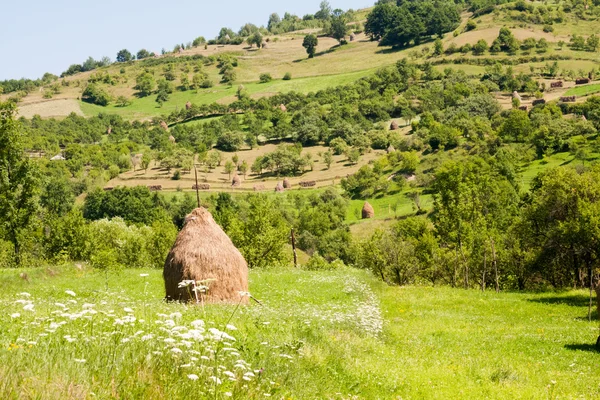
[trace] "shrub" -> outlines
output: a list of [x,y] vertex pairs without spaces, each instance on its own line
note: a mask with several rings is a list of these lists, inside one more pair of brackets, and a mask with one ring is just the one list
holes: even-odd
[[181,178],[181,172],[180,170],[176,170],[174,174],[173,175],[172,180],[180,180]]
[[338,260],[330,263],[324,258],[317,253],[315,253],[303,267],[304,269],[314,271],[323,270],[331,270],[336,269],[344,265],[342,261]]
[[94,84],[89,84],[86,88],[82,94],[82,100],[91,103],[96,104],[102,106],[106,106],[110,103],[111,99],[110,95],[106,91],[100,87]]
[[552,25],[544,25],[543,30],[544,32],[549,33],[554,32],[554,29]]
[[272,79],[272,77],[270,73],[262,73],[259,78],[261,83],[266,83],[271,81]]
[[283,75],[283,80],[291,80],[292,78],[292,76],[290,72],[286,72],[284,76]]
[[473,30],[477,28],[477,25],[475,21],[471,19],[471,20],[468,21],[465,27],[465,31],[469,31]]
[[200,83],[200,87],[203,88],[210,88],[214,85],[212,80],[208,79],[206,79]]

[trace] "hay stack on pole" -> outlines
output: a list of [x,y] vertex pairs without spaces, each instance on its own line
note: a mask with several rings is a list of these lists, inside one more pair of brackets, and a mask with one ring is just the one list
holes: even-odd
[[188,102],[186,102],[185,106],[186,110],[190,110],[192,108],[192,104],[189,100]]
[[365,202],[362,209],[362,219],[367,219],[372,218],[376,215],[375,214],[373,207],[367,202]]
[[231,187],[239,187],[241,184],[241,177],[240,179],[239,175],[235,174],[232,179]]
[[286,189],[290,189],[292,185],[291,184],[291,183],[288,178],[284,178],[283,181],[283,188]]
[[399,129],[399,125],[398,124],[395,120],[391,122],[390,126],[390,130],[395,130]]
[[178,236],[166,259],[163,272],[167,300],[188,302],[197,300],[191,286],[180,288],[179,283],[186,280],[197,281],[204,281],[211,280],[207,293],[198,293],[204,302],[219,303],[247,303],[248,298],[240,296],[239,291],[248,292],[248,266],[242,255],[206,209],[200,207],[195,209],[186,217],[185,224]]
[[161,121],[160,124],[160,126],[163,130],[168,131],[168,126],[166,122],[165,121]]
[[388,154],[396,151],[394,147],[390,144],[386,150],[386,151]]
[[278,182],[275,188],[275,192],[284,192],[284,188],[281,182]]

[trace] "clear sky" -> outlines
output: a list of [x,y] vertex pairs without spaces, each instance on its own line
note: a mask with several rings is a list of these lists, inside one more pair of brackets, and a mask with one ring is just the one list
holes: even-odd
[[[226,26],[236,31],[246,22],[266,26],[270,14],[276,12],[282,17],[286,11],[300,16],[318,11],[321,0],[267,0],[249,1],[239,0],[213,1],[199,0],[195,1],[185,0],[160,1],[154,0],[103,0],[99,1],[81,0],[18,0],[3,2],[0,29],[0,79],[39,78],[47,71],[58,75],[74,63],[82,63],[89,55],[96,59],[107,56],[114,60],[119,49],[128,48],[134,55],[141,47],[158,53],[163,47],[171,50],[176,43],[186,43],[201,35],[209,39],[216,37],[221,27]],[[376,0],[329,0],[332,8],[357,9],[372,6]]]

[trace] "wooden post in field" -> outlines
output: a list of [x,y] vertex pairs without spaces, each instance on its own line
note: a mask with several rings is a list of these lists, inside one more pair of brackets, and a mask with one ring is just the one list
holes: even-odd
[[293,251],[294,263],[294,267],[297,267],[297,255],[296,251],[295,240],[294,230],[292,227],[291,232],[291,242]]
[[198,184],[197,170],[195,164],[194,162],[195,179],[196,187],[197,203],[198,209],[200,206],[199,187]]
[[[588,272],[589,278],[589,291],[590,295],[589,300],[588,317],[590,323],[592,319],[591,315],[592,313],[593,295],[593,270],[590,264],[589,269],[589,274]],[[600,314],[600,309],[599,311],[599,316]]]
[[495,289],[498,294],[499,291],[499,279],[498,275],[497,262],[495,248],[494,241],[495,240],[491,239],[492,255],[492,261],[494,269],[495,277]]

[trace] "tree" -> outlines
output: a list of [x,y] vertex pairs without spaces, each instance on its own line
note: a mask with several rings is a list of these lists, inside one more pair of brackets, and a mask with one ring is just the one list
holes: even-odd
[[111,96],[103,89],[99,86],[93,83],[88,85],[82,94],[82,100],[91,103],[103,106],[107,106],[111,100]]
[[486,51],[488,50],[488,46],[487,42],[483,39],[481,39],[473,46],[472,50],[474,55],[482,55]]
[[16,110],[15,105],[10,102],[0,104],[0,234],[13,245],[15,264],[21,264],[21,246],[24,232],[29,226],[34,217],[37,206],[38,178],[38,170],[24,154],[22,144],[23,136],[20,124],[14,119]]
[[309,58],[313,58],[318,44],[318,39],[315,35],[311,34],[307,35],[306,35],[303,41],[303,47],[305,47]]
[[146,49],[142,49],[138,51],[136,56],[138,60],[141,60],[145,58],[150,57],[151,54]]
[[444,51],[443,44],[440,38],[437,38],[434,42],[434,54],[435,56],[439,56],[443,54]]
[[346,17],[342,14],[340,15],[336,15],[331,17],[330,28],[329,34],[341,44],[345,43],[345,37],[349,30],[347,23]]
[[132,54],[126,49],[123,49],[118,52],[116,57],[116,61],[121,63],[131,61],[133,58]]
[[227,160],[224,166],[224,171],[229,174],[229,179],[231,179],[231,175],[232,173],[235,169],[234,163],[230,160]]
[[600,38],[594,34],[593,34],[587,38],[587,47],[589,51],[597,51],[600,46]]
[[145,152],[142,157],[141,163],[141,167],[143,168],[146,173],[149,166],[151,161],[152,161],[152,157],[149,153]]
[[268,31],[272,31],[274,27],[278,25],[281,21],[281,19],[277,13],[272,13],[269,18],[267,26]]
[[251,46],[255,44],[257,48],[258,48],[262,47],[263,37],[260,32],[256,31],[248,37],[247,42],[250,46]]
[[330,167],[333,161],[333,154],[329,150],[323,153],[323,160],[327,167],[327,169],[330,169]]
[[260,83],[267,83],[271,81],[272,79],[272,77],[270,73],[261,73],[259,77]]
[[249,166],[246,160],[244,160],[239,167],[239,170],[242,174],[245,180],[247,172],[249,168]]
[[332,9],[328,1],[325,0],[320,3],[320,7],[319,11],[316,12],[314,16],[316,20],[317,19],[326,20],[330,18],[332,11]]
[[155,82],[154,78],[152,74],[147,72],[145,72],[137,76],[135,89],[139,90],[139,95],[143,97],[150,95],[154,91]]

